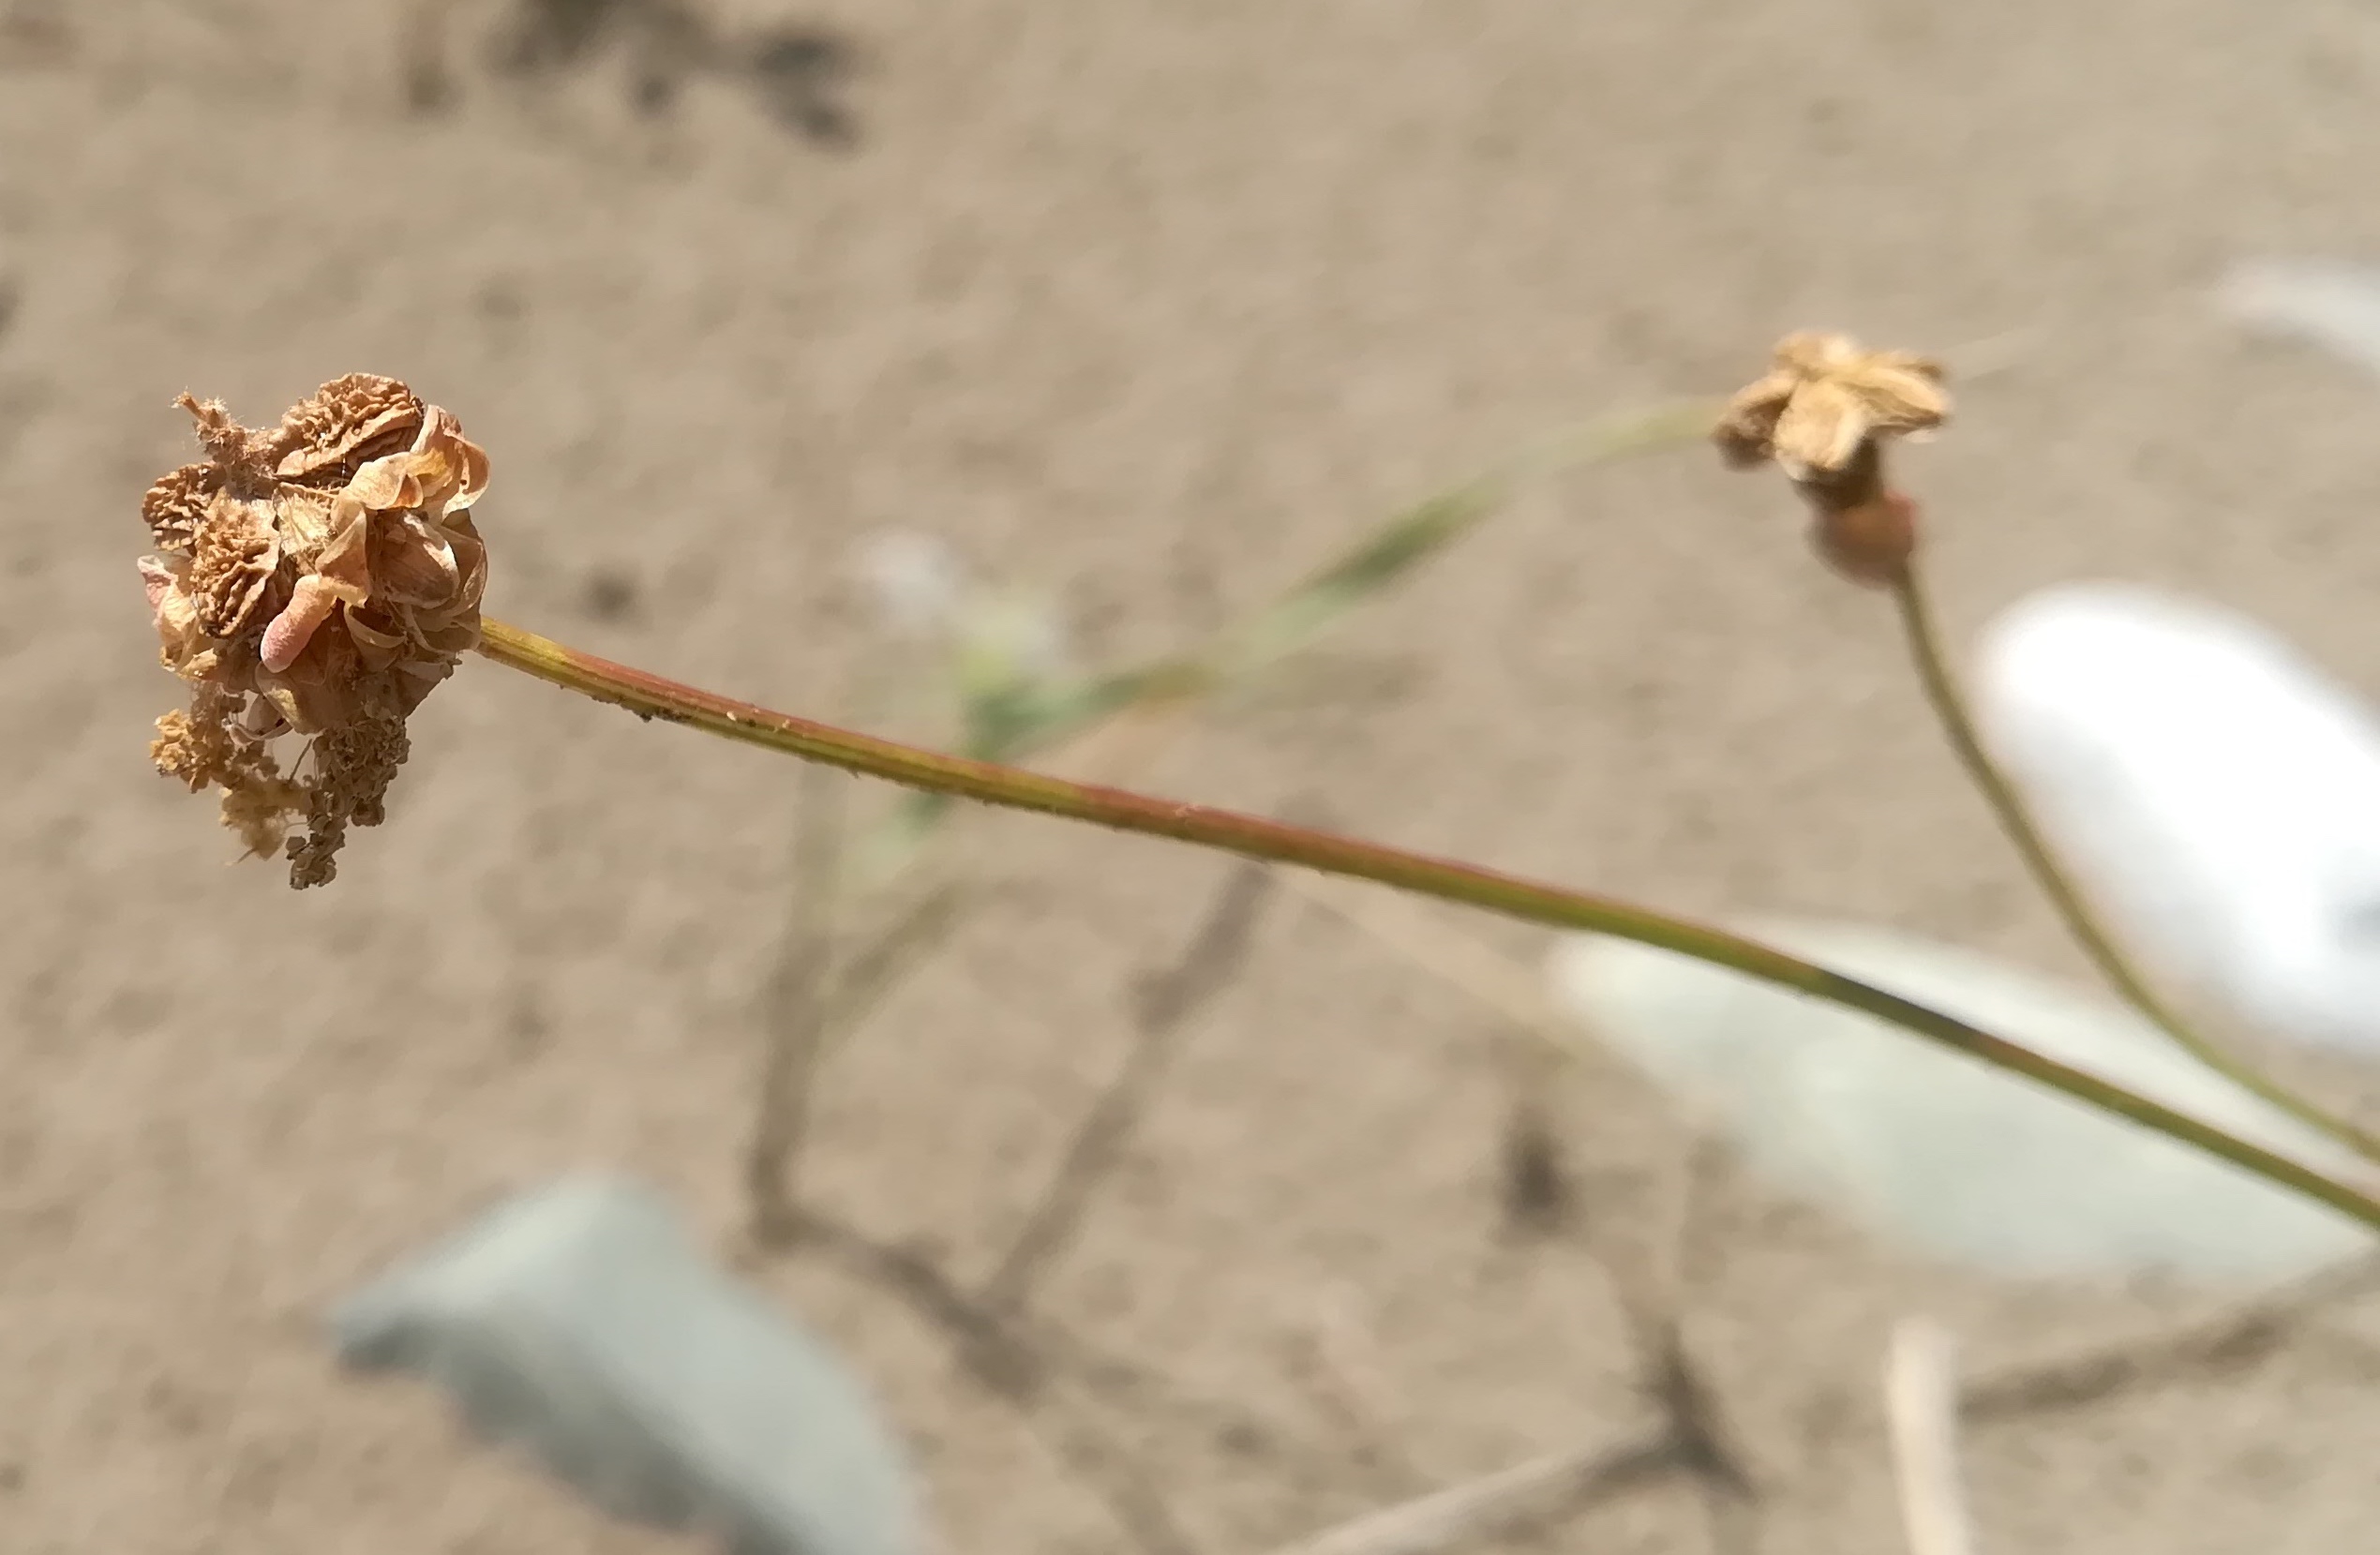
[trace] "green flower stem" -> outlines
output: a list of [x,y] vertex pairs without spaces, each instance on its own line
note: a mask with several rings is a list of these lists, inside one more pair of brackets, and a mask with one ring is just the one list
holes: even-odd
[[2138,1011],[2195,1057],[2228,1079],[2375,1160],[2380,1160],[2380,1141],[2278,1084],[2208,1038],[2159,994],[2103,925],[2040,831],[2023,797],[1985,750],[1974,726],[1968,703],[1954,677],[1920,571],[1913,563],[1904,569],[1892,589],[1908,650],[1928,700],[1957,757],[2071,934],[2112,987]]
[[2075,1069],[1919,1004],[1741,937],[1605,898],[1299,826],[926,751],[743,703],[597,658],[501,622],[486,621],[480,651],[497,662],[590,697],[729,739],[923,790],[1185,843],[1249,858],[1370,881],[1559,929],[1606,934],[1675,952],[1869,1014],[2195,1146],[2380,1229],[2380,1201],[2372,1191],[2241,1140],[2090,1074]]

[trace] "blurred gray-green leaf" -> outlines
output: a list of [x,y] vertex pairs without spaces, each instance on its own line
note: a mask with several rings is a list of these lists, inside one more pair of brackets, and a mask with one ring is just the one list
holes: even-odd
[[661,1196],[632,1180],[589,1174],[507,1200],[454,1236],[343,1303],[332,1321],[337,1353],[352,1368],[399,1371],[442,1387],[483,1439],[524,1448],[595,1505],[624,1520],[717,1536],[730,1555],[917,1555],[926,1547],[918,1493],[908,1458],[867,1392],[828,1347],[700,1254]]

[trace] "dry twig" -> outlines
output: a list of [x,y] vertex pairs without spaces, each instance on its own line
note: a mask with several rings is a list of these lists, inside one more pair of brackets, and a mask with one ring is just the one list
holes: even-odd
[[1957,1459],[1956,1423],[1959,1405],[1953,1343],[1949,1332],[1930,1321],[1911,1318],[1897,1324],[1893,1333],[1884,1379],[1886,1409],[1902,1513],[1910,1555],[1974,1555],[1975,1546],[1965,1504]]
[[1429,1555],[1494,1534],[1557,1506],[1571,1512],[1645,1483],[1676,1467],[1681,1459],[1681,1444],[1665,1430],[1637,1443],[1613,1447],[1607,1439],[1547,1454],[1496,1473],[1369,1514],[1311,1537],[1277,1548],[1270,1555]]

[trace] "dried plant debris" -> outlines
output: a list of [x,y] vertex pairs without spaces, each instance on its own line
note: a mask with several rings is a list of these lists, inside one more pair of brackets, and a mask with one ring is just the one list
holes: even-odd
[[846,37],[822,28],[779,25],[739,34],[724,29],[689,0],[517,0],[490,49],[490,63],[497,73],[516,77],[557,74],[587,68],[616,53],[626,57],[631,99],[643,113],[666,112],[691,81],[707,76],[735,82],[750,91],[776,122],[817,144],[845,148],[857,142],[858,123],[843,97],[857,59]]
[[[166,665],[190,685],[189,706],[161,717],[151,754],[159,770],[198,791],[221,788],[223,819],[258,857],[287,852],[293,888],[327,883],[349,828],[380,824],[388,785],[408,755],[406,719],[478,639],[487,560],[470,511],[488,484],[488,461],[450,411],[426,403],[396,379],[352,374],[326,384],[267,430],[241,426],[220,403],[182,396],[208,457],[168,473],[147,491],[142,509],[157,551],[139,563]],[[307,742],[285,768],[276,742],[292,734]]]

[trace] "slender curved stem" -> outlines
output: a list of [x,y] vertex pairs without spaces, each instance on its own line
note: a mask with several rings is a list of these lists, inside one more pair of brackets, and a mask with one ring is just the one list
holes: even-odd
[[2244,1141],[2118,1086],[1922,1005],[1742,937],[1606,898],[1329,832],[928,751],[743,703],[584,653],[491,619],[484,621],[480,652],[496,662],[590,697],[732,740],[927,791],[1186,843],[1243,857],[1374,882],[1556,928],[1606,934],[1672,951],[1869,1014],[2192,1144],[2380,1229],[2380,1182],[2361,1187]]
[[2022,794],[1981,743],[1968,702],[1953,673],[1918,567],[1908,565],[1891,588],[1908,650],[1927,698],[1956,755],[2069,932],[2111,986],[2133,1007],[2199,1060],[2238,1084],[2373,1159],[2380,1160],[2380,1141],[2275,1083],[2208,1038],[2158,994],[2099,920],[2082,890],[2066,873],[2034,820]]

